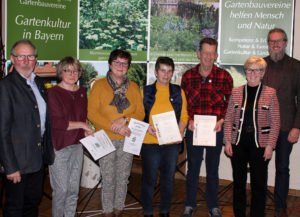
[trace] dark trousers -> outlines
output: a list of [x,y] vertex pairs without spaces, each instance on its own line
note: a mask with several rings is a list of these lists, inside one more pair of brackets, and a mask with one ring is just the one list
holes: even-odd
[[160,213],[168,213],[170,208],[173,190],[174,182],[174,178],[176,170],[176,165],[180,146],[178,144],[168,145],[147,144],[143,144],[141,152],[142,162],[142,180],[141,199],[143,207],[144,215],[153,215],[153,198],[156,184],[157,184],[158,173],[160,173]]
[[288,131],[280,131],[279,137],[277,142],[276,151],[275,162],[276,168],[275,187],[274,191],[275,201],[275,205],[277,210],[281,208],[286,208],[287,206],[286,200],[287,200],[288,193],[289,189],[290,173],[289,167],[290,161],[290,155],[292,151],[293,145],[292,143],[288,142]]
[[246,187],[248,167],[248,162],[250,167],[251,198],[250,217],[264,217],[265,213],[266,195],[267,186],[268,166],[269,160],[265,161],[263,157],[265,149],[263,148],[257,148],[253,140],[248,142],[245,141],[233,146],[233,155],[231,158],[233,173],[234,188],[233,193],[233,203],[234,213],[235,217],[246,217]]
[[217,194],[218,196],[219,174],[219,169],[220,155],[222,150],[223,142],[223,131],[217,133],[216,138],[216,143],[217,143],[215,147],[193,146],[193,131],[187,130],[186,138],[187,140],[187,154],[188,168],[186,182],[186,197],[185,206],[189,206],[196,209],[197,203],[197,193],[199,189],[199,176],[200,172],[201,164],[203,160],[204,149],[206,153],[205,159],[206,171],[206,199],[207,205],[209,210],[218,207]]
[[6,198],[3,211],[3,217],[38,217],[38,206],[41,200],[43,191],[43,168],[39,171],[34,173],[26,174],[21,175],[21,182],[16,184],[15,185],[12,181],[6,180],[5,189],[5,194]]

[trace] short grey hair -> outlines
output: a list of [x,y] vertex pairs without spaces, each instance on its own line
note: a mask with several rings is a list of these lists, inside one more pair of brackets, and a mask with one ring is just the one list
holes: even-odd
[[15,54],[16,56],[15,49],[17,46],[22,44],[23,45],[28,45],[34,50],[34,54],[37,58],[38,54],[36,46],[29,40],[27,39],[23,39],[16,41],[13,45],[10,51],[10,54],[14,56]]

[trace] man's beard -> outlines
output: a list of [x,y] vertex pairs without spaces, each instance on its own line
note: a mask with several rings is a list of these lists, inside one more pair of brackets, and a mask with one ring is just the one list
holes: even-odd
[[270,52],[269,50],[270,58],[275,62],[276,62],[282,59],[283,59],[283,58],[285,54],[285,49],[283,50],[282,51],[278,53]]

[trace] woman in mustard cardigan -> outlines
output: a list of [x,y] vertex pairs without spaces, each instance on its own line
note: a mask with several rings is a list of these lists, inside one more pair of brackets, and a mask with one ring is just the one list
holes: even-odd
[[94,126],[96,131],[103,129],[108,135],[116,149],[117,150],[103,157],[99,161],[100,169],[102,177],[102,207],[106,217],[110,217],[114,216],[121,217],[124,207],[127,191],[127,185],[132,163],[133,155],[123,151],[124,140],[125,136],[130,136],[131,131],[128,127],[128,123],[131,118],[142,120],[144,117],[144,109],[139,87],[136,83],[129,81],[126,75],[131,62],[131,56],[129,52],[122,50],[115,50],[111,52],[108,62],[109,64],[109,70],[106,77],[98,80],[94,84],[89,95],[88,106],[88,118]]

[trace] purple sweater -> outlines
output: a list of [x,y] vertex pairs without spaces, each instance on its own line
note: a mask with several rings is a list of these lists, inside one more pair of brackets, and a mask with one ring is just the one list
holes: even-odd
[[79,140],[84,137],[84,133],[83,129],[67,130],[70,121],[76,121],[85,122],[87,119],[87,100],[86,91],[82,86],[76,91],[72,92],[61,88],[58,85],[48,90],[48,103],[51,121],[52,135],[52,139],[53,145],[56,150],[59,150],[70,145],[79,144]]

